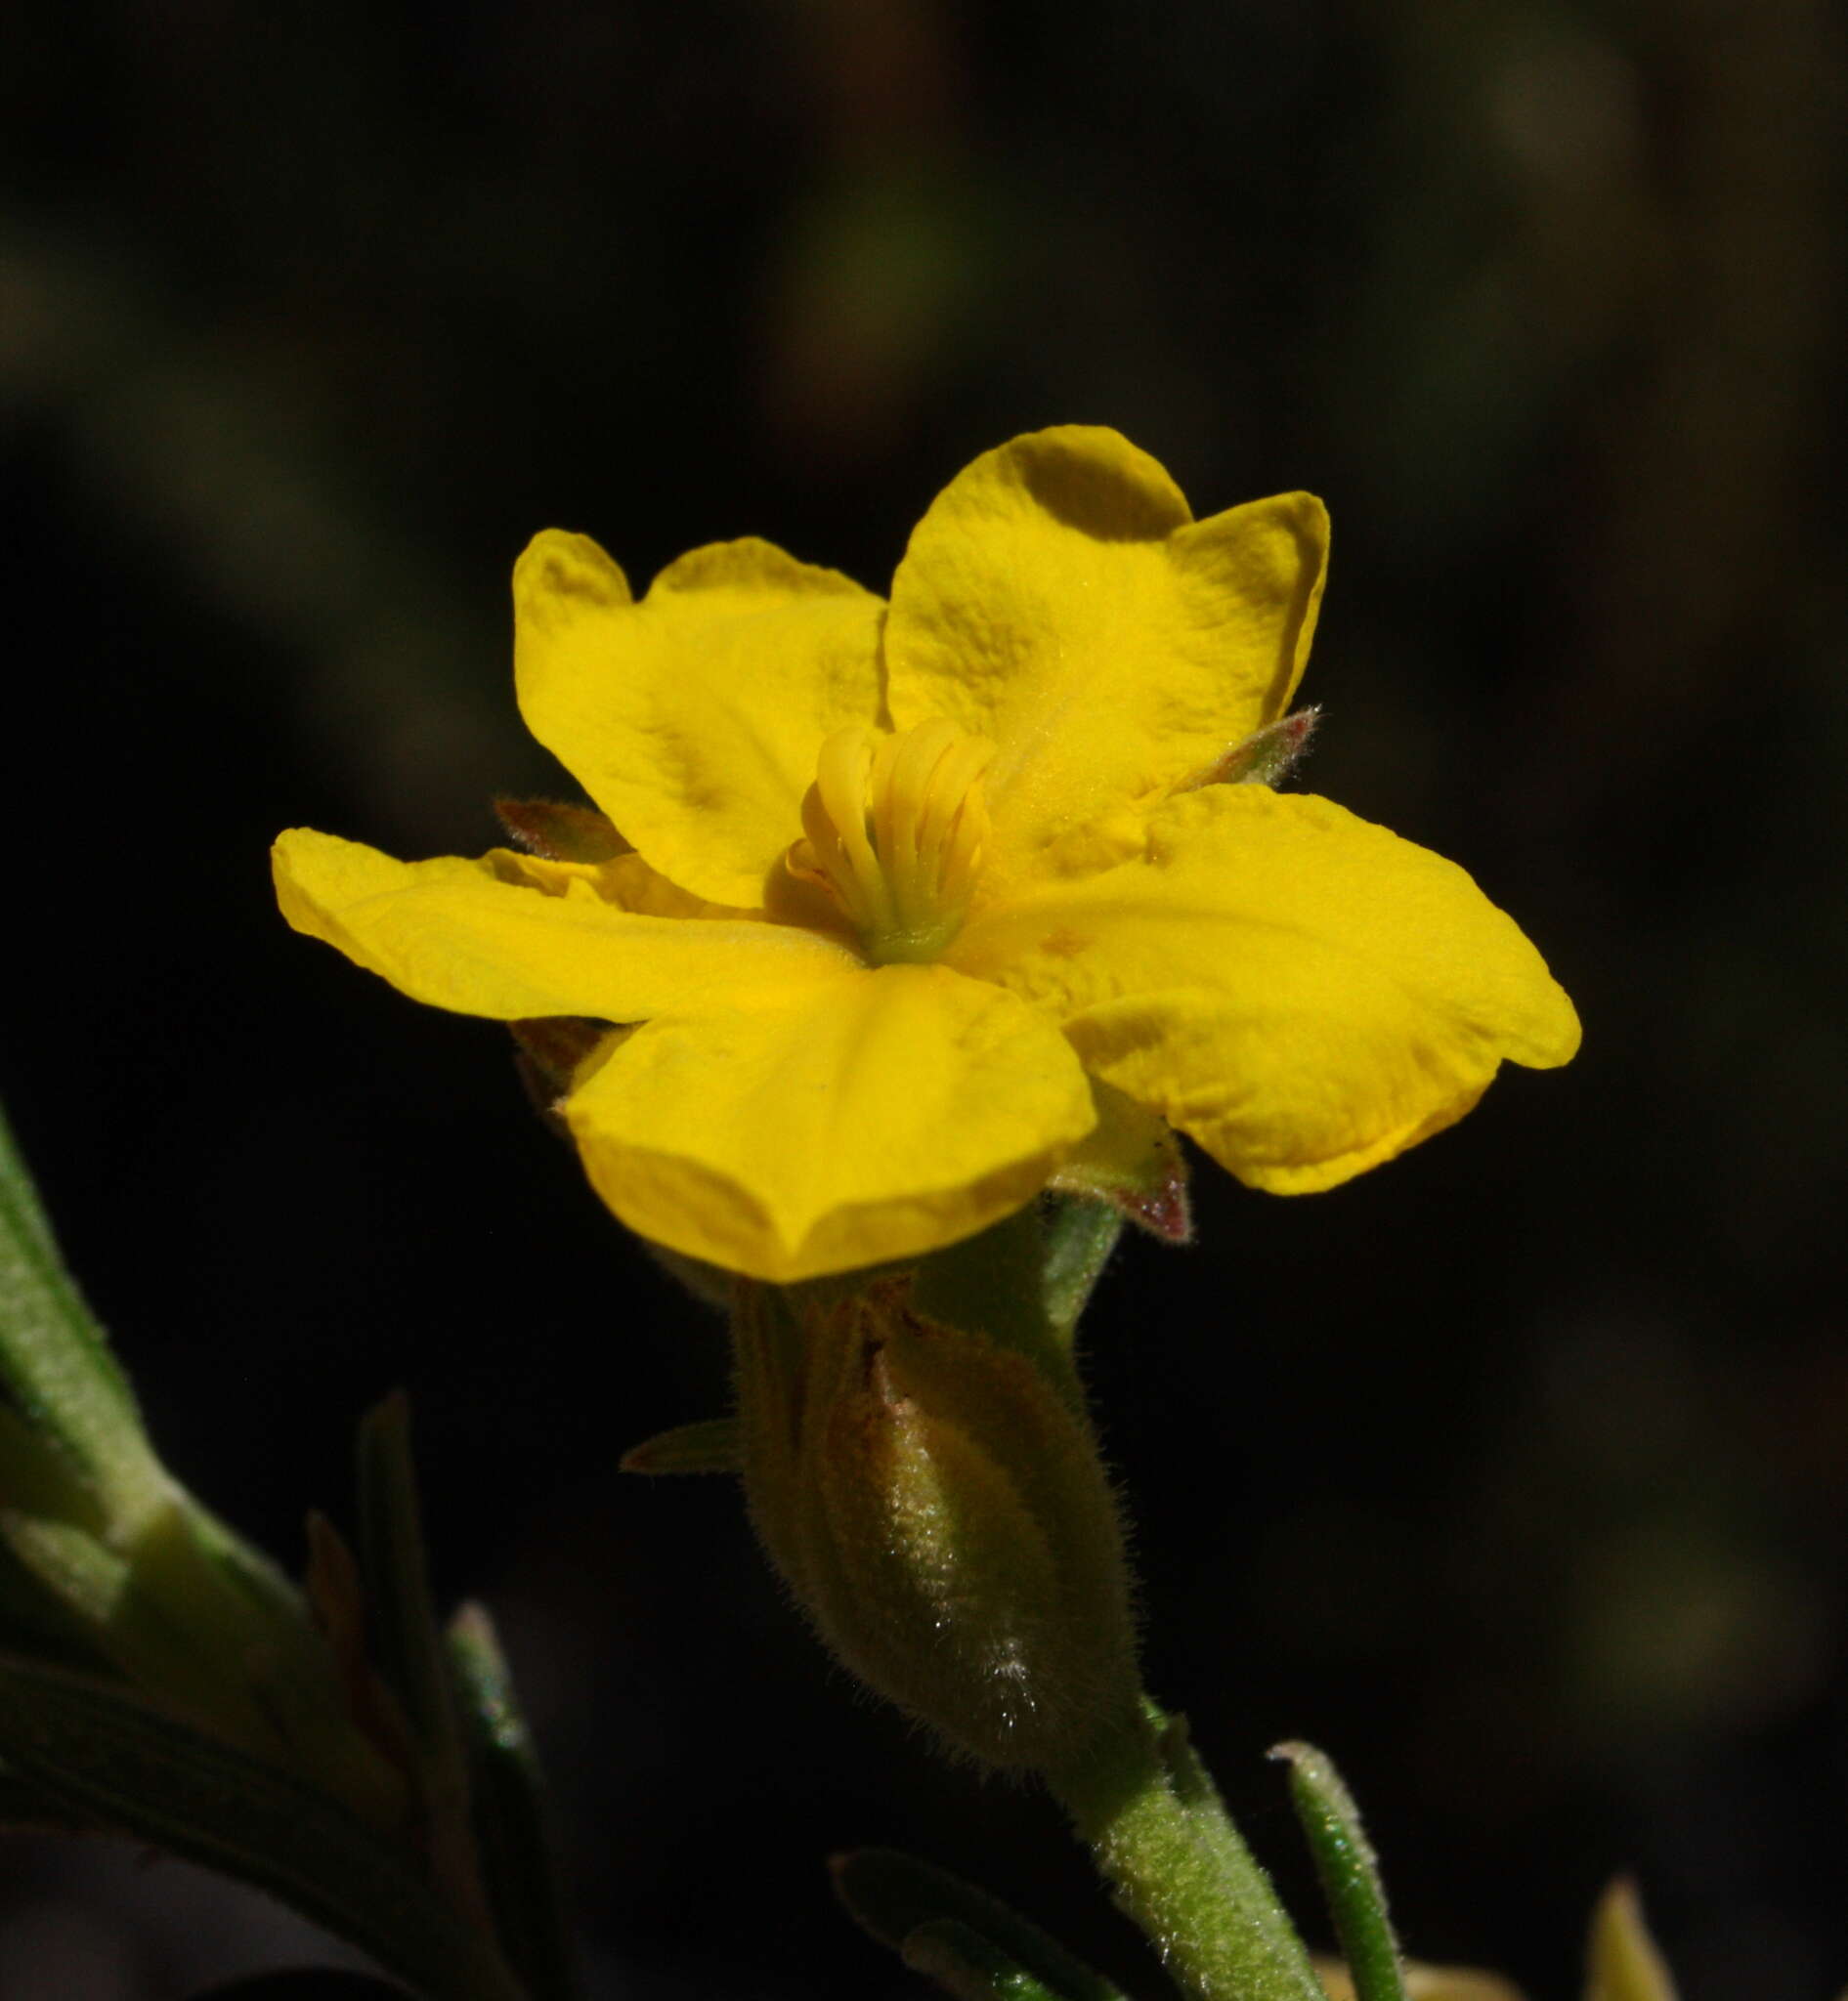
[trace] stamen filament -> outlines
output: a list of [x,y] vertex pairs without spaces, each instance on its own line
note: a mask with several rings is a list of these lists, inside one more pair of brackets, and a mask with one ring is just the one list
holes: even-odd
[[794,844],[785,860],[792,874],[825,888],[859,935],[863,948],[876,963],[927,960],[938,956],[962,927],[978,876],[989,829],[980,781],[994,750],[985,740],[965,736],[944,718],[934,718],[901,734],[879,734],[858,726],[839,731],[821,747],[815,781],[801,804],[805,838]]

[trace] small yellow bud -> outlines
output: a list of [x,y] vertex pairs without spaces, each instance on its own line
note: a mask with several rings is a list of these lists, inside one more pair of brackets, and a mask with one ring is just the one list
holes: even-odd
[[1139,1694],[1129,1590],[1114,1501],[1085,1424],[1029,1356],[919,1314],[906,1278],[833,1297],[747,1288],[735,1320],[747,1491],[763,1542],[828,1646],[867,1684],[936,1729],[952,1747],[1000,1767],[1042,1767],[1065,1761],[1099,1728],[1132,1719]]

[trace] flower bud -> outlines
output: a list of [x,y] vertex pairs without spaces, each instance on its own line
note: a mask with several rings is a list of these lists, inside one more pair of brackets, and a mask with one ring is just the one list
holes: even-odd
[[741,1286],[735,1325],[746,1486],[766,1548],[827,1644],[867,1684],[937,1730],[952,1748],[1001,1767],[1059,1765],[1100,1728],[1133,1717],[1139,1693],[1130,1595],[1115,1503],[1085,1422],[1028,1355],[918,1313],[907,1277],[845,1294]]

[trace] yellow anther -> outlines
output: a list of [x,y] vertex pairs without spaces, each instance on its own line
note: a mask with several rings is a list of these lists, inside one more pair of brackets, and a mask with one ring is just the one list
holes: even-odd
[[857,726],[841,730],[825,742],[801,810],[804,836],[789,849],[785,864],[793,875],[825,888],[857,933],[867,955],[875,963],[931,960],[952,941],[966,916],[982,863],[990,827],[980,781],[994,746],[937,717],[896,736]]

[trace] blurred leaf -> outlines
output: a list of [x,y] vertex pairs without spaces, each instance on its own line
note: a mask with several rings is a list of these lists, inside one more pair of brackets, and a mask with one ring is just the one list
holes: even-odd
[[519,1986],[488,1941],[470,1930],[397,1852],[322,1794],[104,1684],[34,1664],[0,1661],[0,1757],[25,1783],[70,1814],[125,1833],[268,1891],[444,2001],[521,2001]]
[[94,1820],[70,1810],[58,1801],[27,1783],[14,1771],[0,1766],[0,1828],[84,1832],[94,1830]]
[[[1521,1991],[1502,1977],[1479,1969],[1430,1965],[1408,1960],[1403,1967],[1405,1989],[1409,2001],[1524,2001]],[[1330,2001],[1355,2001],[1355,1988],[1346,1966],[1336,1961],[1317,1960],[1314,1967]]]
[[738,1473],[743,1464],[740,1426],[735,1418],[726,1418],[700,1422],[673,1427],[637,1444],[624,1453],[620,1463],[621,1470],[642,1474]]
[[374,1977],[339,1969],[296,1968],[236,1980],[194,1996],[193,2001],[403,2001],[405,1989]]
[[[995,1896],[943,1870],[894,1851],[868,1849],[838,1855],[830,1864],[837,1893],[852,1917],[874,1937],[911,1960],[911,1940],[923,1931],[930,1935],[919,1949],[942,1964],[922,1966],[958,1993],[1014,1992],[1023,1996],[1046,1990],[1071,2001],[1122,2001],[1117,1988]],[[982,1970],[1012,1966],[1019,1977],[1040,1983],[1039,1987],[962,1987],[943,1974],[964,1948],[958,1941],[971,1937],[985,1950],[961,1960],[971,1980]]]
[[84,1479],[67,1451],[35,1429],[10,1405],[0,1400],[0,1490],[8,1510],[25,1514],[59,1518],[94,1533],[104,1532],[108,1517],[94,1487]]
[[1619,1877],[1607,1888],[1594,1911],[1588,1947],[1585,2001],[1678,2001],[1673,1980],[1648,1930],[1634,1882]]
[[971,1928],[947,1917],[922,1925],[905,1938],[902,1956],[907,1965],[934,1980],[960,2001],[1068,2001]]
[[0,1634],[11,1652],[106,1676],[115,1671],[111,1662],[98,1649],[96,1634],[69,1605],[57,1597],[47,1587],[42,1576],[27,1565],[0,1538]]
[[451,1622],[448,1637],[471,1757],[471,1796],[480,1862],[501,1947],[537,2001],[573,2001],[583,1992],[556,1854],[542,1774],[492,1621],[484,1607],[465,1604]]
[[1407,2001],[1400,1956],[1393,1931],[1375,1855],[1365,1836],[1356,1808],[1330,1760],[1311,1745],[1288,1741],[1273,1748],[1271,1756],[1289,1761],[1292,1800],[1311,1848],[1336,1932],[1358,2001]]
[[254,1749],[278,1742],[270,1721],[259,1707],[237,1647],[207,1627],[181,1621],[131,1559],[77,1525],[0,1508],[0,1539],[17,1561],[37,1578],[54,1599],[75,1614],[94,1644],[119,1671],[150,1689],[180,1693],[224,1733]]

